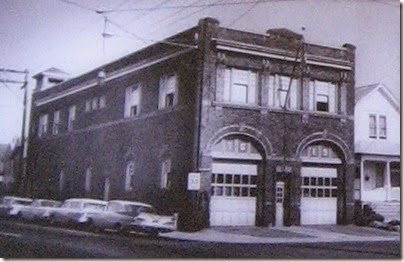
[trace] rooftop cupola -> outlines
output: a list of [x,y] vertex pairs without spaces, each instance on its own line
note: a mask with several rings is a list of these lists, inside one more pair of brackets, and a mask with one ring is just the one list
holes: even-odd
[[57,68],[53,67],[52,67],[33,76],[33,77],[36,81],[36,85],[34,91],[42,91],[60,83],[68,79],[69,78],[69,74]]

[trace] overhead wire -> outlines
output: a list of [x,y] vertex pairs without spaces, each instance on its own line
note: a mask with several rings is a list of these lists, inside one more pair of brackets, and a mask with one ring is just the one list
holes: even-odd
[[[242,1],[238,1],[222,3],[210,4],[206,4],[186,5],[162,6],[157,9],[169,9],[188,8],[204,7],[209,6],[221,6],[240,5],[244,5],[252,3],[254,3],[257,1],[249,0],[246,0]],[[134,8],[122,9],[118,9],[100,10],[99,12],[105,13],[120,12],[144,11],[152,11],[156,9],[157,8],[150,8],[145,7],[147,8]],[[264,2],[272,2],[275,0],[261,0]]]
[[228,26],[229,27],[233,25],[237,22],[247,14],[259,4],[263,1],[261,0],[256,1],[249,9],[248,9],[244,12],[238,17],[231,22]]
[[[177,19],[166,25],[164,26],[169,27],[172,26],[170,25],[177,24],[179,22],[184,20],[197,13],[201,12],[210,8],[214,6],[214,4],[210,4],[210,5],[205,6],[191,13],[185,14],[187,15],[180,17],[182,18]],[[224,1],[226,0],[217,0],[215,3],[217,3],[216,4]],[[151,32],[152,33],[153,33],[160,29],[160,28],[157,29]]]
[[[168,3],[172,1],[173,0],[162,0],[157,4],[152,7],[148,12],[152,12],[159,9],[159,7]],[[129,25],[138,20],[150,14],[151,13],[144,12],[139,15],[135,16],[134,19],[132,19],[126,24]]]

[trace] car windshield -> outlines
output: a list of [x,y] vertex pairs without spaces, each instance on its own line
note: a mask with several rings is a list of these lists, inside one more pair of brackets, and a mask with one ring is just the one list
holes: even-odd
[[85,203],[84,206],[85,209],[100,211],[104,210],[105,206],[106,206],[105,204],[97,203]]

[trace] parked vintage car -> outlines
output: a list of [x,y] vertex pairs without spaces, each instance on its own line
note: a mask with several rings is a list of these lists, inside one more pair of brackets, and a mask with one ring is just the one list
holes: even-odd
[[43,221],[48,211],[52,210],[55,208],[59,208],[62,204],[62,202],[53,200],[43,199],[34,199],[32,203],[28,206],[23,206],[20,210],[17,216],[25,220],[36,222]]
[[0,216],[3,218],[15,218],[21,209],[22,208],[31,204],[33,200],[29,198],[25,198],[13,196],[5,196],[1,198],[0,209]]
[[120,232],[133,221],[134,217],[138,215],[140,212],[146,208],[150,208],[151,206],[147,204],[139,202],[128,201],[122,200],[112,200],[108,202],[108,203],[104,212],[92,213],[87,213],[87,217],[82,217],[80,222],[81,222],[82,227],[92,231],[103,231],[108,229],[112,229]]
[[177,226],[177,214],[171,216],[163,215],[159,215],[155,209],[152,206],[142,209],[137,216],[133,220],[125,229],[125,231],[133,231],[139,233],[147,234],[155,237],[159,235],[159,233],[165,233],[175,231]]
[[87,217],[89,213],[93,213],[104,212],[107,202],[102,200],[83,198],[72,198],[64,201],[63,205],[59,208],[54,208],[45,215],[49,224],[54,225],[61,225],[73,227],[78,225],[81,223],[78,221],[83,221],[83,217]]

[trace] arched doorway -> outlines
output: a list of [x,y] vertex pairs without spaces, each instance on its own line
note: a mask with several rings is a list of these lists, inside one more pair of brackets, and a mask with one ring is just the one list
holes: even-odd
[[299,155],[302,162],[301,173],[301,185],[300,222],[302,225],[323,224],[337,224],[339,202],[344,192],[341,192],[343,180],[341,180],[343,169],[343,157],[340,152],[339,148],[330,142],[324,141],[318,141],[305,146]]
[[263,172],[263,151],[258,143],[250,137],[241,135],[230,135],[222,138],[213,145],[211,153],[212,157],[211,187],[210,210],[210,226],[227,225],[255,225],[256,221],[257,205],[258,193],[260,185],[258,179]]

